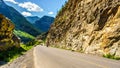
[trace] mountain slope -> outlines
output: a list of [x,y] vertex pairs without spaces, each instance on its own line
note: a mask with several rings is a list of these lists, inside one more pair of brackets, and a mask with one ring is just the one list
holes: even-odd
[[[51,27],[48,34],[47,39],[47,43],[48,45],[52,45],[57,46],[62,48],[71,49],[76,51],[80,51],[86,53],[96,54],[103,55],[109,55],[111,58],[120,57],[120,0],[68,0],[68,2],[61,10],[58,14],[53,25]],[[116,57],[112,57],[110,56],[115,56]]]
[[34,27],[35,26],[40,30],[43,32],[47,32],[49,29],[54,20],[54,17],[46,16],[44,16],[38,20],[34,23]]
[[36,23],[34,22],[40,19],[40,18],[36,16],[30,16],[26,17],[26,18],[29,22],[33,24],[34,23]]
[[20,37],[21,41],[25,43],[29,42],[30,41],[35,39],[35,37],[26,32],[18,30],[14,30],[14,34]]
[[28,22],[24,16],[23,16],[16,10],[14,8],[7,5],[2,1],[4,0],[1,0],[0,3],[0,14],[2,14],[9,18],[10,20],[11,18],[11,22],[12,20],[15,25],[15,28],[19,30],[20,30],[30,33],[30,34],[35,36],[40,34],[40,31],[36,29],[33,25]]

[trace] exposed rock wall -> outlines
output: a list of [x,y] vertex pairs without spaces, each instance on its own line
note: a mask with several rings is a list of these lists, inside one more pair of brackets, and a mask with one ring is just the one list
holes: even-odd
[[100,54],[100,55],[107,54],[116,55],[114,56],[120,57],[120,0],[69,0],[67,4],[62,9],[57,16],[55,20],[54,24],[52,24],[51,28],[47,37],[47,44],[54,46],[58,46],[64,48],[70,49],[78,51],[81,51],[85,53]]
[[7,48],[15,46],[18,47],[20,46],[20,39],[16,36],[13,34],[14,26],[12,22],[8,19],[2,15],[0,13],[0,50],[6,50]]

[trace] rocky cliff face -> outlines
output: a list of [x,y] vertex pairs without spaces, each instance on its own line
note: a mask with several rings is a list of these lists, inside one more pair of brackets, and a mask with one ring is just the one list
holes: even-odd
[[2,15],[0,13],[0,51],[5,50],[9,48],[14,46],[19,47],[20,45],[20,40],[17,36],[13,34],[14,26],[12,22],[11,24],[11,21]]
[[55,20],[54,24],[52,24],[51,28],[49,31],[49,33],[47,39],[47,44],[54,46],[56,46],[60,47],[74,50],[79,51],[86,53],[99,54],[101,55],[106,54],[110,54],[115,56],[120,57],[120,0],[69,0],[68,2],[62,9],[57,16]]

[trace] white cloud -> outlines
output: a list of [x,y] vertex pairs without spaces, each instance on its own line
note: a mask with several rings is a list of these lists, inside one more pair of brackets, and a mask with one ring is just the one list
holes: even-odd
[[52,12],[48,12],[48,14],[53,15],[51,14],[55,14]]
[[44,10],[36,4],[34,3],[29,2],[25,2],[23,3],[19,3],[19,6],[28,10],[29,11],[40,12]]
[[14,3],[12,4],[16,4],[21,7],[26,9],[27,11],[36,12],[40,12],[44,11],[41,7],[36,4],[31,2],[27,2],[21,3],[17,2],[14,0],[5,0],[3,1]]
[[3,0],[9,2],[16,4],[17,4],[19,3],[14,0]]
[[22,15],[27,16],[31,16],[33,15],[29,12],[24,12],[26,11],[22,12]]

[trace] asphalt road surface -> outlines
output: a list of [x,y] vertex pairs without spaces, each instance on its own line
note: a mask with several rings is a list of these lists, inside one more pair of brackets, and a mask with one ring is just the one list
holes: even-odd
[[116,60],[113,60],[97,56],[90,55],[86,54],[76,53],[78,52],[73,52],[66,50],[60,49],[49,47],[42,46],[38,46],[34,48],[34,67],[37,68],[120,68],[120,61]]

